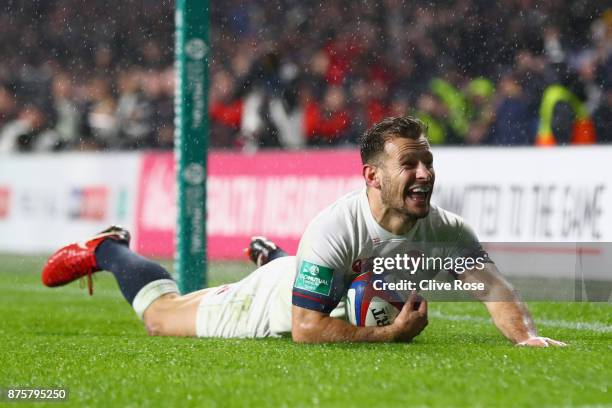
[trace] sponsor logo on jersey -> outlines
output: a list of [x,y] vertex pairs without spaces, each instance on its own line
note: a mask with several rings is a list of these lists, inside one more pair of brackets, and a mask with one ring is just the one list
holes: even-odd
[[333,269],[323,266],[314,264],[306,261],[302,261],[295,284],[295,288],[322,295],[328,296],[331,291],[333,273]]

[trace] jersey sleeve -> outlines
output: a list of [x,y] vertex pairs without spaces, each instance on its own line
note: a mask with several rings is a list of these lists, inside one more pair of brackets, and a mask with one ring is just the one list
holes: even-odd
[[342,221],[342,217],[332,211],[329,211],[321,214],[313,220],[304,233],[299,245],[296,262],[297,272],[292,293],[292,304],[300,307],[328,314],[336,307],[346,292],[350,271],[350,239],[348,235],[350,233]]
[[[453,246],[451,246],[450,256],[456,259],[462,258],[465,259],[470,258],[474,260],[478,260],[483,263],[493,263],[485,249],[484,249],[475,232],[461,217],[458,217],[456,227],[456,240]],[[461,273],[465,272],[465,268],[460,270],[453,270],[449,272],[456,278]]]

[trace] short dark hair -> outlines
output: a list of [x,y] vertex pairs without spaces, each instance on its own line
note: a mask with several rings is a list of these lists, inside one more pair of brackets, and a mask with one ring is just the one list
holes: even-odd
[[381,153],[384,151],[385,142],[392,137],[400,137],[413,139],[417,139],[421,136],[427,134],[427,127],[421,120],[408,116],[403,117],[388,117],[375,124],[362,135],[359,142],[361,159],[363,164],[369,163]]

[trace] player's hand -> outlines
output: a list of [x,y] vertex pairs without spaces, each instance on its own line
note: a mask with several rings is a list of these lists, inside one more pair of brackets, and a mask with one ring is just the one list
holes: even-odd
[[392,328],[395,332],[395,341],[410,341],[426,328],[428,323],[427,310],[427,301],[420,295],[413,291],[392,324]]
[[516,346],[537,347],[547,347],[551,346],[562,347],[567,346],[567,344],[563,342],[544,337],[533,336],[523,341],[516,344]]

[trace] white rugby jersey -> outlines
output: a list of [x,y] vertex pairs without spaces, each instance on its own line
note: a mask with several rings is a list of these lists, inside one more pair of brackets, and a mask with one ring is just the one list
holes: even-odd
[[[432,258],[483,257],[488,259],[472,229],[459,216],[432,204],[429,214],[420,220],[404,235],[394,235],[380,226],[374,218],[369,206],[366,189],[366,188],[347,194],[325,209],[311,221],[301,239],[296,258],[296,272],[292,295],[292,303],[298,306],[327,313],[331,312],[345,295],[351,282],[358,274],[372,270],[374,258],[392,258],[406,254],[411,257]],[[427,279],[439,272],[441,268],[432,268],[422,268],[412,273],[402,265],[399,272],[396,267],[386,272],[405,273],[406,277],[416,280]]]

